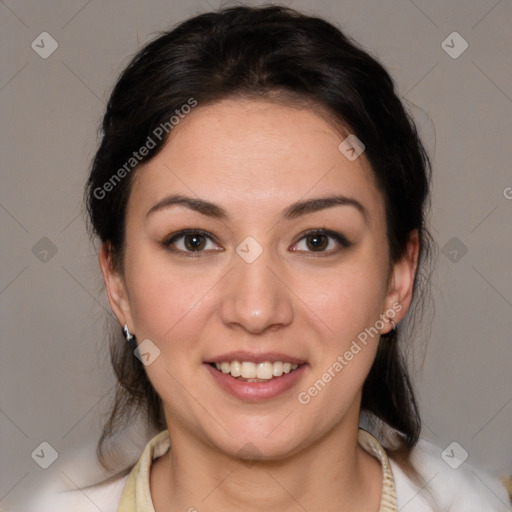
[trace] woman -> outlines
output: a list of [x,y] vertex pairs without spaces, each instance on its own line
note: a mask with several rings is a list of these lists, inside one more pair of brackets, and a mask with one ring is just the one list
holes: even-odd
[[[158,435],[150,439],[137,465],[104,486],[73,493],[84,504],[76,509],[156,512],[233,510],[382,511],[410,510],[505,511],[505,491],[492,483],[482,484],[482,475],[464,465],[455,471],[444,462],[431,445],[419,442],[420,419],[403,356],[402,320],[412,315],[413,298],[419,307],[428,281],[429,236],[427,222],[430,168],[427,155],[385,69],[328,22],[281,7],[236,7],[191,18],[144,47],[124,71],[111,96],[103,122],[103,140],[94,160],[86,194],[92,227],[102,243],[100,262],[111,307],[127,340],[112,347],[113,366],[119,381],[116,401],[98,448],[103,461],[104,444],[139,411]],[[358,427],[362,421],[373,434]]]

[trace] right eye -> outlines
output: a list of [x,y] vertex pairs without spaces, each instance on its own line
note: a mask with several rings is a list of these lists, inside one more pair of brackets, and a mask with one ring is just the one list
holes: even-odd
[[173,234],[164,241],[163,245],[171,251],[175,253],[180,253],[188,257],[198,257],[200,253],[212,250],[216,251],[220,250],[213,247],[208,248],[208,242],[212,242],[213,245],[217,247],[211,234],[202,230],[194,229],[186,229]]

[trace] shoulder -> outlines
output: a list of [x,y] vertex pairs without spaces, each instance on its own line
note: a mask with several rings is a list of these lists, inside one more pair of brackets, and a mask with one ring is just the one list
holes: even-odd
[[99,509],[103,512],[116,512],[118,508],[121,496],[127,481],[128,475],[114,479],[111,481],[90,487],[81,489],[76,488],[71,482],[65,482],[57,479],[47,482],[35,492],[25,512],[98,512]]
[[[60,468],[67,470],[54,473],[52,478],[47,480],[39,487],[31,498],[25,512],[117,512],[123,493],[134,470],[143,464],[147,469],[151,464],[152,459],[164,453],[169,447],[170,443],[168,431],[164,430],[153,437],[146,443],[141,456],[138,447],[129,445],[123,449],[124,455],[132,453],[134,459],[139,461],[133,464],[128,474],[118,475],[105,480],[106,476],[100,474],[99,469],[90,450],[86,449],[80,454],[84,457],[75,456]],[[78,482],[86,482],[97,481],[101,479],[100,483],[88,486],[83,486]],[[70,470],[78,465],[80,469],[72,479],[66,475],[75,473]],[[123,465],[126,465],[127,457],[123,457]]]
[[471,466],[466,459],[462,463],[458,460],[456,449],[444,453],[444,459],[442,449],[424,440],[420,440],[411,455],[411,461],[423,480],[420,485],[412,481],[396,463],[390,459],[391,466],[395,479],[398,507],[401,512],[429,512],[433,511],[460,512],[505,512],[511,510],[508,495],[503,485],[494,477]]

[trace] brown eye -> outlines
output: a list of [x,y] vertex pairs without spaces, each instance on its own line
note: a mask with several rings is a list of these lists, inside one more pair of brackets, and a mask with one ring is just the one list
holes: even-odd
[[303,252],[324,253],[321,255],[329,255],[337,252],[340,250],[340,246],[345,248],[352,245],[345,236],[340,233],[327,230],[316,230],[311,230],[304,234],[296,245],[300,248],[293,249],[298,252]]
[[161,243],[172,252],[184,254],[186,256],[195,256],[211,250],[219,250],[218,246],[215,244],[213,236],[201,230],[195,230],[191,229],[181,231],[172,235]]
[[184,239],[186,249],[192,251],[196,251],[201,250],[205,247],[206,243],[204,235],[198,234],[192,235],[184,235],[183,239]]
[[308,248],[313,251],[323,251],[328,246],[329,242],[328,237],[323,234],[311,234],[306,237],[306,243]]

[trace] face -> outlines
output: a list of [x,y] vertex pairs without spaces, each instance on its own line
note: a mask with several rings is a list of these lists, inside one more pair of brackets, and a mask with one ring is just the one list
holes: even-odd
[[230,99],[208,106],[197,106],[175,129],[161,153],[135,174],[126,216],[126,246],[123,276],[113,271],[104,250],[100,258],[113,311],[148,348],[150,364],[144,368],[163,402],[170,436],[188,436],[226,454],[235,455],[249,442],[260,458],[279,458],[299,452],[331,433],[357,427],[362,385],[375,356],[379,335],[392,329],[385,316],[398,322],[408,308],[415,267],[415,256],[396,265],[390,273],[384,202],[364,153],[352,162],[337,148],[344,137],[325,117],[309,109],[298,109],[264,101]]

